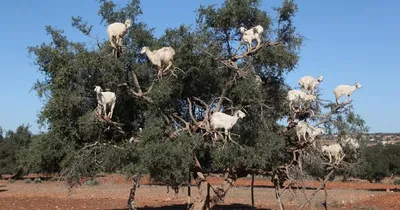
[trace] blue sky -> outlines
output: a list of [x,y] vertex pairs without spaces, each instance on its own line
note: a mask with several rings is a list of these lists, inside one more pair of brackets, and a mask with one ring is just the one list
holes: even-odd
[[[299,12],[295,19],[295,24],[299,32],[307,38],[300,54],[301,58],[297,70],[287,75],[287,83],[293,87],[298,87],[297,82],[300,77],[306,75],[318,76],[323,74],[324,80],[320,85],[324,92],[323,99],[334,100],[333,89],[340,84],[353,84],[357,81],[362,84],[363,88],[353,93],[352,97],[355,111],[363,116],[370,128],[370,132],[400,132],[397,119],[400,114],[399,107],[400,103],[398,81],[400,77],[400,69],[398,48],[400,47],[400,31],[398,23],[400,16],[398,12],[400,2],[394,0],[378,1],[374,0],[332,1],[309,0],[305,1],[297,1],[299,5]],[[39,45],[50,40],[44,31],[45,25],[56,26],[64,30],[66,35],[73,40],[90,41],[71,26],[71,16],[81,16],[94,25],[94,35],[106,39],[106,28],[100,24],[100,19],[97,15],[99,6],[96,0],[78,0],[60,1],[48,0],[30,1],[16,0],[3,2],[0,12],[3,28],[0,34],[0,41],[2,48],[0,52],[0,59],[2,80],[0,87],[3,91],[3,101],[0,105],[0,126],[6,129],[14,129],[21,124],[30,124],[33,132],[37,133],[39,129],[36,123],[38,113],[43,105],[34,92],[30,90],[34,82],[42,77],[33,65],[33,61],[28,56],[27,47]],[[175,27],[182,23],[187,24],[193,23],[196,17],[194,11],[201,4],[220,4],[223,0],[170,0],[166,1],[154,0],[142,0],[141,6],[144,14],[138,18],[156,29],[156,36],[161,35],[166,27]],[[263,0],[263,9],[271,11],[271,7],[280,5],[281,0]],[[115,3],[124,5],[128,0],[114,0]]]

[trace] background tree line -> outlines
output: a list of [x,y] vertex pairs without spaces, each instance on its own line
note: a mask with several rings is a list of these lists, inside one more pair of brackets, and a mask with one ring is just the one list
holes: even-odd
[[[31,173],[60,173],[61,167],[61,161],[64,155],[60,151],[62,152],[61,143],[52,138],[48,133],[44,133],[33,135],[29,129],[29,125],[19,125],[15,131],[11,130],[5,131],[0,128],[0,174],[15,174],[20,170]],[[368,180],[372,182],[379,181],[384,178],[400,175],[400,164],[398,160],[400,159],[400,144],[389,144],[383,145],[380,141],[377,145],[367,146],[364,144],[360,154],[362,164],[353,170],[338,172],[339,175],[349,176]],[[114,173],[118,171],[116,168],[106,172]],[[216,171],[209,170],[211,173]],[[313,169],[309,169],[311,173]]]

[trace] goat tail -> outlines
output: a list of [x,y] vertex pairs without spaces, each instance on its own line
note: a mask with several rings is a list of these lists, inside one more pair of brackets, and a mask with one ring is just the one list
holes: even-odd
[[263,33],[264,30],[262,26],[260,25],[258,25],[255,27],[257,32],[258,33],[260,34]]

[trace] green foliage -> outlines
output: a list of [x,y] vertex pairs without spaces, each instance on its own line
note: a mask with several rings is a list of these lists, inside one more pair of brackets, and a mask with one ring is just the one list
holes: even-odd
[[29,178],[25,179],[24,178],[24,183],[28,184],[31,183],[32,180]]
[[18,154],[18,161],[21,166],[27,171],[34,173],[45,172],[49,173],[60,172],[60,164],[62,160],[68,152],[73,149],[68,145],[63,144],[59,137],[55,135],[51,132],[48,133],[43,133],[33,136],[32,140],[27,148],[21,150]]
[[191,150],[192,148],[191,139],[185,136],[180,136],[172,142],[158,142],[146,143],[146,144],[141,151],[143,155],[141,157],[142,162],[141,162],[143,166],[146,166],[147,170],[151,175],[152,179],[157,183],[168,183],[172,185],[178,185],[185,182],[187,179],[190,166],[191,167],[193,155]]
[[386,145],[378,144],[374,146],[365,147],[361,152],[362,157],[362,164],[360,164],[360,168],[359,177],[373,181],[374,179],[377,181],[386,177],[394,175],[400,175],[400,165],[397,160],[400,158],[400,144],[390,145],[391,144]]
[[19,125],[15,131],[8,130],[3,137],[3,131],[0,127],[0,174],[12,174],[16,173],[20,169],[20,165],[18,161],[18,156],[21,151],[27,148],[30,143],[32,139],[32,134],[29,130],[29,125]]
[[325,168],[324,163],[325,161],[318,155],[307,154],[303,159],[304,164],[303,166],[308,175],[313,176],[311,177],[323,178],[325,174]]
[[398,185],[400,185],[400,179],[395,179],[397,180],[394,180],[393,184]]

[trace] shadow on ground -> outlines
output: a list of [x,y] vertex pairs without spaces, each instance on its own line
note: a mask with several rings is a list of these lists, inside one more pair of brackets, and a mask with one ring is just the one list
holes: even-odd
[[[250,205],[238,204],[233,204],[229,205],[218,205],[213,208],[213,210],[253,210],[253,209]],[[173,205],[158,207],[142,207],[136,209],[138,210],[185,210],[187,209],[187,205],[182,204],[180,205]],[[128,208],[124,208],[122,209],[106,209],[109,210],[128,210]],[[257,210],[269,210],[271,209],[259,208],[254,208]]]

